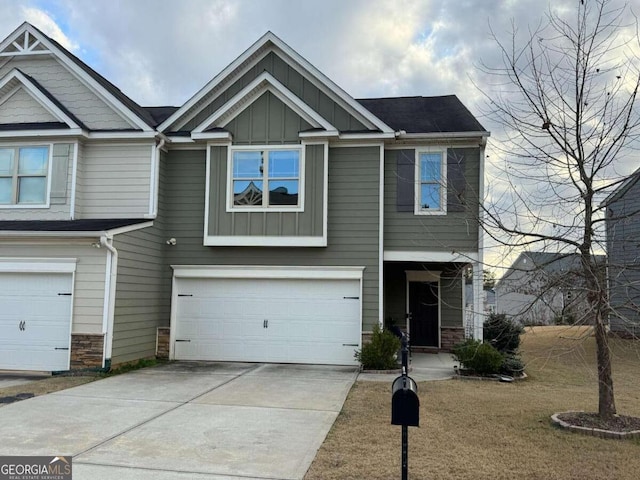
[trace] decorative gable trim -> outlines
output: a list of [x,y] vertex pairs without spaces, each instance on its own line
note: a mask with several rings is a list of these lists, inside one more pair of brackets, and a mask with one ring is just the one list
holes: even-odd
[[84,70],[71,58],[71,54],[51,41],[48,37],[30,24],[25,22],[0,43],[0,57],[10,57],[24,55],[36,55],[47,54],[55,56],[64,66],[120,115],[124,119],[131,123],[131,125],[144,131],[154,131],[148,124]]
[[[224,85],[231,83],[231,79],[239,77],[247,71],[269,53],[273,52],[298,71],[332,100],[336,102],[365,125],[373,130],[378,130],[384,133],[393,133],[393,130],[359,103],[271,32],[268,32],[256,42],[175,112],[158,127],[158,131],[165,131],[182,119],[180,127],[194,117],[196,113],[189,111],[214,91],[219,90],[218,94],[222,93]],[[211,101],[217,97],[212,97]]]
[[78,120],[63,107],[47,92],[41,87],[37,85],[27,76],[15,68],[0,81],[0,105],[21,88],[25,90],[35,101],[60,122],[65,124],[76,133],[85,128]]
[[289,90],[280,82],[267,72],[263,72],[244,88],[193,130],[193,134],[202,134],[206,130],[212,127],[223,127],[235,118],[267,91],[271,93],[297,114],[314,127],[324,129],[326,134],[338,135],[338,130]]

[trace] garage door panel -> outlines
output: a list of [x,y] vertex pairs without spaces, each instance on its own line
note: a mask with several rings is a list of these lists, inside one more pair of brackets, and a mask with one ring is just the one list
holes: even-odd
[[177,293],[190,296],[178,297],[175,331],[175,339],[187,339],[191,342],[176,342],[175,347],[175,359],[186,359],[271,362],[354,364],[352,347],[345,349],[342,344],[360,343],[360,284],[358,280],[210,279],[177,279]]
[[72,287],[72,275],[52,273],[6,273],[0,273],[0,369],[33,370],[43,370],[47,371],[64,370],[69,369],[69,352],[71,323]]

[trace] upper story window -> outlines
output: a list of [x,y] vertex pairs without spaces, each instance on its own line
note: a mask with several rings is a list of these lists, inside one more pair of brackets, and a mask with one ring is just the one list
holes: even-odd
[[45,146],[25,146],[23,147],[0,147],[0,206],[42,206],[47,204],[47,197],[49,162],[49,148]]
[[417,150],[416,155],[416,170],[415,174],[416,182],[416,195],[415,214],[425,215],[434,214],[446,214],[446,204],[447,196],[446,187],[447,183],[446,176],[446,158],[445,151],[440,150],[436,151],[432,150],[424,151]]
[[235,211],[271,210],[302,210],[302,168],[301,149],[288,147],[284,148],[272,147],[248,148],[232,148],[230,155],[229,181],[230,185],[230,209]]

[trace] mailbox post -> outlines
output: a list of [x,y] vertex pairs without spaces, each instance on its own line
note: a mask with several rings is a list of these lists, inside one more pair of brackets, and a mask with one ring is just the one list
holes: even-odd
[[402,480],[408,480],[408,426],[419,426],[419,399],[417,393],[417,386],[414,380],[408,376],[408,340],[405,333],[401,338],[402,346],[402,375],[398,377],[393,381],[392,388],[392,414],[391,423],[394,425],[401,425],[402,431]]

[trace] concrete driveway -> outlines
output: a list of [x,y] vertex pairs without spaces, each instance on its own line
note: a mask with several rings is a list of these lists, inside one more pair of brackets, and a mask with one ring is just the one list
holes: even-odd
[[73,455],[73,479],[158,479],[302,479],[333,423],[357,375],[355,368],[347,367],[226,363],[183,363],[179,362],[121,375],[51,394],[19,402],[0,408],[0,455]]

